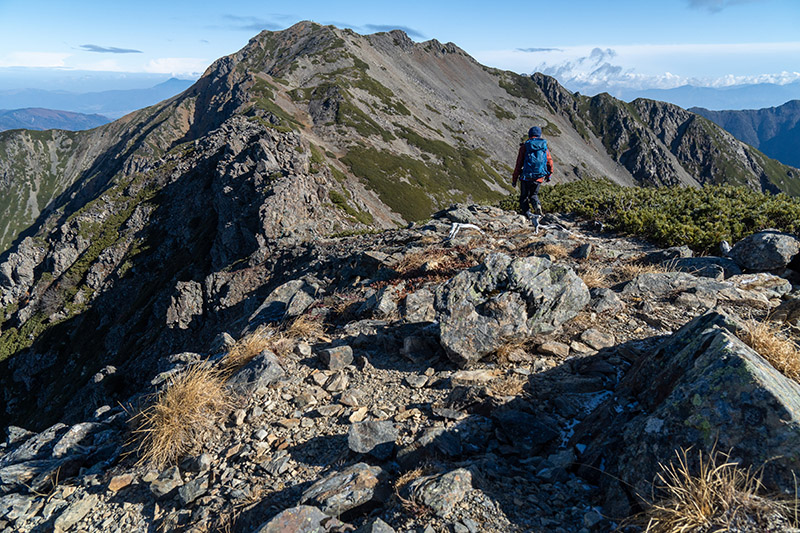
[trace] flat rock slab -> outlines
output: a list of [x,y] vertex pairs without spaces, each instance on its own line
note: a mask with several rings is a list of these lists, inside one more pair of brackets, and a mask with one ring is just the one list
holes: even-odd
[[334,529],[338,529],[345,524],[336,519],[327,515],[315,507],[302,505],[283,511],[267,522],[263,524],[256,529],[255,533],[325,533]]
[[589,291],[581,279],[569,268],[555,264],[543,257],[511,258],[503,253],[490,254],[483,264],[460,273],[436,290],[435,308],[440,326],[440,342],[450,359],[463,368],[492,353],[510,339],[552,332],[559,326],[574,317],[590,300]]
[[79,522],[94,508],[98,500],[98,496],[91,494],[87,494],[70,504],[56,519],[54,523],[54,531],[59,532],[67,530]]
[[338,516],[345,512],[365,504],[373,500],[383,472],[380,467],[368,465],[364,463],[358,463],[342,471],[331,474],[319,480],[303,493],[300,503],[314,505],[325,513],[331,516]]
[[394,424],[390,421],[366,421],[366,422],[353,423],[348,433],[348,445],[351,450],[360,453],[369,453],[376,454],[381,458],[386,458],[393,448],[395,442],[398,437],[398,431]]
[[693,320],[660,344],[657,350],[640,358],[621,382],[614,397],[598,408],[589,419],[577,427],[571,444],[589,445],[579,461],[589,466],[584,473],[592,478],[591,468],[602,468],[606,473],[597,480],[603,484],[617,477],[640,494],[649,494],[651,483],[659,471],[659,464],[674,460],[676,451],[692,447],[695,458],[699,450],[731,450],[731,457],[739,458],[744,466],[764,467],[763,482],[770,489],[793,494],[795,482],[792,472],[800,471],[800,384],[783,376],[760,355],[739,340],[734,333],[739,326],[727,316],[717,312],[709,312]]

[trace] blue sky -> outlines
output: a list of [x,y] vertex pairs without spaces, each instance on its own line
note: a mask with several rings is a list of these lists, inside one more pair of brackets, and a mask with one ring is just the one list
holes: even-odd
[[148,80],[160,76],[196,77],[216,58],[238,51],[261,29],[280,30],[304,19],[350,28],[364,34],[401,27],[417,42],[434,38],[444,42],[453,41],[484,64],[520,72],[542,71],[574,84],[619,84],[644,87],[669,87],[688,83],[716,86],[755,81],[786,82],[800,80],[800,0],[556,0],[549,2],[492,1],[406,0],[401,2],[308,0],[291,2],[235,0],[212,2],[173,0],[75,0],[0,0],[0,90],[4,83],[57,86],[60,75],[65,80],[77,73],[92,78],[88,72],[117,72],[120,77]]

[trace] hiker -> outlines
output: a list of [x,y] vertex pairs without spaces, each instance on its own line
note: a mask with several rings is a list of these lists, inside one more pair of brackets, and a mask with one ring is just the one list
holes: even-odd
[[[541,137],[542,131],[540,127],[534,126],[528,130],[528,140],[520,144],[515,168],[512,177],[512,186],[516,187],[516,182],[520,180],[520,191],[519,204],[520,212],[530,219],[532,224],[538,229],[539,217],[543,214],[538,196],[538,190],[542,183],[550,180],[553,170],[552,158],[547,145],[547,141]],[[530,202],[533,206],[534,214],[530,210]]]

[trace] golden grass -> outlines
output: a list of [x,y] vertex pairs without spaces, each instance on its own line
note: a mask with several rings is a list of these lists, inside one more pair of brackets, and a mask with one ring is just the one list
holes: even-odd
[[132,419],[135,428],[133,433],[138,442],[137,451],[140,457],[139,464],[149,463],[160,469],[170,464],[175,464],[180,458],[202,445],[210,434],[217,422],[230,406],[230,395],[224,383],[224,376],[217,370],[204,363],[189,367],[183,372],[169,378],[165,387],[156,397],[152,404],[135,415]]
[[497,395],[502,396],[518,396],[522,394],[529,380],[522,376],[514,374],[506,376],[501,379],[492,381],[488,386],[491,391]]
[[271,349],[273,342],[274,330],[265,326],[259,326],[254,332],[240,339],[231,348],[219,364],[223,374],[229,375],[244,366],[265,349]]
[[529,339],[519,340],[521,339],[515,339],[511,340],[508,340],[499,346],[494,353],[494,359],[497,364],[507,364],[509,361],[509,356],[513,353],[519,350],[523,351],[527,351],[526,348],[529,343]]
[[545,254],[550,256],[555,259],[561,259],[567,257],[568,253],[567,248],[562,245],[550,243],[542,246],[537,249],[537,254]]
[[407,254],[395,265],[393,269],[402,276],[418,271],[431,271],[448,268],[454,261],[450,251],[444,248],[434,246],[430,246],[421,250]]
[[588,288],[592,288],[609,287],[609,276],[604,273],[602,265],[595,263],[581,265],[578,274]]
[[760,321],[751,319],[745,323],[745,329],[738,332],[738,337],[763,357],[780,372],[790,379],[800,382],[800,352],[796,343],[789,338],[787,330],[783,330],[778,326],[766,321]]
[[290,353],[299,339],[315,340],[324,336],[323,325],[319,318],[308,315],[301,315],[282,329],[260,325],[255,331],[236,342],[223,359],[220,364],[223,374],[229,375],[245,365],[267,348],[280,356]]
[[[662,471],[658,476],[656,485],[665,497],[649,505],[642,515],[636,518],[645,526],[646,533],[680,533],[700,531],[738,531],[737,527],[755,523],[760,526],[765,521],[779,517],[784,522],[788,516],[791,506],[759,496],[763,489],[759,475],[732,462],[727,454],[712,450],[710,454],[699,452],[696,473],[689,466],[688,450],[676,452],[677,460],[661,466]],[[750,528],[742,530],[754,531]]]
[[643,274],[658,273],[666,273],[674,271],[669,266],[636,262],[628,262],[630,263],[625,263],[616,268],[614,277],[617,282],[629,281]]

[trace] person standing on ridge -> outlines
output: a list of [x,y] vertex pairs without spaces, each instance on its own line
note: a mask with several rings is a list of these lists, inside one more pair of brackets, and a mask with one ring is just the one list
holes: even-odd
[[[542,131],[540,127],[534,126],[528,130],[528,140],[520,144],[518,155],[514,171],[512,175],[512,186],[516,187],[516,182],[520,180],[520,189],[519,206],[520,212],[530,219],[532,224],[538,231],[539,218],[542,214],[541,204],[538,197],[539,188],[543,182],[549,181],[553,172],[553,164],[546,140],[541,137]],[[531,202],[535,213],[531,213],[530,208]]]

